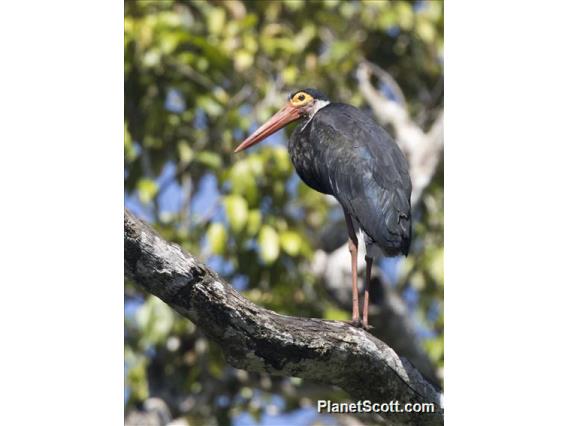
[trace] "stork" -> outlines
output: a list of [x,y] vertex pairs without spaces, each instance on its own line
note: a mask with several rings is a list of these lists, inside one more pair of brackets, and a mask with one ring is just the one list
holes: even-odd
[[[373,261],[376,256],[395,256],[408,253],[411,237],[411,182],[405,157],[390,135],[371,118],[360,110],[348,104],[330,102],[327,96],[315,89],[308,88],[292,92],[285,106],[241,143],[234,151],[239,152],[256,144],[290,123],[300,121],[287,144],[293,165],[303,182],[316,191],[334,196],[342,207],[348,232],[352,274],[352,325],[369,329],[368,316],[369,291]],[[359,314],[359,298],[357,280],[357,262],[359,239],[364,242],[366,267],[362,321]]]

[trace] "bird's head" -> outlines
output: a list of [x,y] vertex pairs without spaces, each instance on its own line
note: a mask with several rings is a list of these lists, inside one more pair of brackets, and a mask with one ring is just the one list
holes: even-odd
[[290,123],[300,119],[311,119],[318,110],[329,104],[329,99],[323,94],[316,89],[308,88],[293,92],[290,96],[286,105],[275,114],[237,147],[234,152],[239,152],[252,146],[258,143]]

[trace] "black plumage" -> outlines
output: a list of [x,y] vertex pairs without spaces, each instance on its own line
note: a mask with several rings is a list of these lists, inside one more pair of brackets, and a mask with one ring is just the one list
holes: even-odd
[[288,146],[292,161],[300,177],[307,185],[320,192],[333,195],[364,232],[367,243],[379,246],[386,255],[391,256],[408,253],[411,235],[411,219],[410,204],[411,184],[406,160],[399,148],[386,131],[376,124],[373,120],[358,109],[350,105],[338,103],[331,103],[316,112],[311,118],[307,116],[299,124],[293,133]]

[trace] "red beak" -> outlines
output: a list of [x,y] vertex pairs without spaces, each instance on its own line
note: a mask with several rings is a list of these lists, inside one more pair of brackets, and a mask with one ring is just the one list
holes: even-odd
[[236,148],[234,152],[236,153],[246,149],[260,142],[288,124],[300,118],[300,110],[288,104],[274,115]]

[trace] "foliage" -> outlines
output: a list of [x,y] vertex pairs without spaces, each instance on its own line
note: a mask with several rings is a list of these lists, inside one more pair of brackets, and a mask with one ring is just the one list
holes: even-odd
[[[266,143],[243,154],[233,154],[233,149],[251,130],[282,106],[288,92],[295,88],[316,87],[335,99],[367,108],[357,88],[354,70],[363,59],[379,64],[398,81],[414,119],[425,127],[432,121],[432,111],[441,106],[443,26],[442,2],[372,1],[229,1],[129,1],[125,3],[125,186],[127,207],[154,224],[164,237],[199,255],[253,301],[285,314],[344,319],[345,314],[318,283],[310,267],[323,228],[336,208],[328,199],[303,185],[293,171],[284,143],[291,130],[275,135]],[[218,350],[190,323],[180,318],[161,302],[145,295],[128,282],[125,288],[126,314],[125,346],[127,410],[152,395],[165,399],[175,415],[190,415],[193,420],[216,418],[218,424],[230,424],[241,410],[258,417],[274,404],[272,393],[284,397],[283,410],[298,407],[303,397],[323,396],[342,395],[338,390],[304,385],[293,379],[281,379],[249,374],[227,366]],[[441,169],[420,203],[413,254],[404,262],[399,287],[402,294],[413,288],[420,296],[415,311],[417,319],[431,332],[424,346],[441,366],[443,354],[441,305],[443,290],[443,184]]]

